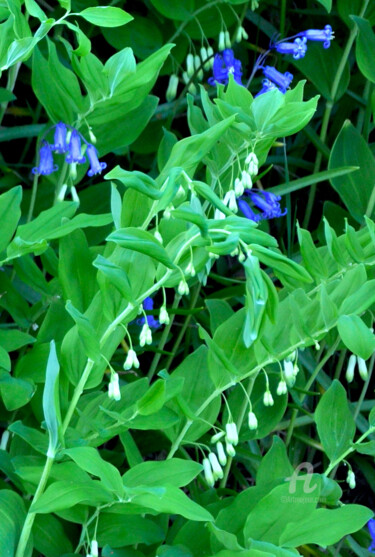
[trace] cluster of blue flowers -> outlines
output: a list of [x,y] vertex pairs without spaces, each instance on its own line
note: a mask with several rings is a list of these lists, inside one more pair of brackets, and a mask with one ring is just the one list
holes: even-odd
[[[244,194],[238,201],[238,206],[245,217],[255,222],[259,222],[261,220],[267,220],[284,216],[286,215],[287,209],[282,210],[279,203],[282,197],[263,190],[259,190],[254,188],[255,189],[245,189]],[[255,208],[261,212],[255,213],[246,200],[245,199],[249,199]]]
[[[32,169],[32,174],[43,175],[49,175],[56,171],[59,167],[54,163],[53,152],[60,154],[67,154],[65,161],[69,164],[82,164],[86,162],[86,158],[82,153],[82,149],[81,138],[86,147],[85,153],[90,164],[90,168],[87,173],[90,177],[94,175],[99,174],[107,167],[106,163],[98,161],[98,154],[96,148],[92,144],[87,142],[83,136],[74,128],[63,123],[64,122],[60,122],[48,130],[54,129],[54,142],[51,144],[43,138],[41,147],[39,151],[39,160],[38,165]],[[68,138],[68,128],[70,137]]]
[[[253,75],[258,69],[262,70],[265,78],[262,83],[262,87],[256,96],[258,96],[276,88],[285,94],[293,79],[293,75],[289,72],[281,73],[274,67],[263,64],[265,60],[272,50],[274,50],[282,54],[290,54],[296,59],[302,58],[306,55],[308,41],[322,42],[324,48],[329,48],[334,36],[331,25],[326,25],[323,30],[317,29],[312,29],[301,32],[296,35],[281,41],[271,43],[270,48],[258,58],[253,71]],[[208,79],[209,85],[224,84],[228,83],[230,74],[232,74],[235,81],[242,86],[242,77],[241,62],[235,58],[234,53],[232,49],[227,48],[220,53],[217,53],[214,58],[213,69],[213,76]]]
[[[147,322],[148,326],[151,328],[156,329],[160,327],[160,322],[152,315],[147,315],[137,319],[137,324],[139,325],[143,325]],[[142,304],[145,311],[152,311],[154,307],[154,302],[152,298],[150,297],[146,297]]]

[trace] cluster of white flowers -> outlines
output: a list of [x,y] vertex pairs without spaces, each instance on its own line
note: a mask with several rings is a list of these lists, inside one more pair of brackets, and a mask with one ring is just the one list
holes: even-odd
[[230,35],[228,31],[221,31],[219,34],[218,46],[218,50],[221,51],[231,48],[231,44]]
[[129,370],[133,367],[137,369],[140,367],[140,366],[136,353],[133,349],[129,349],[127,356],[123,365],[123,369],[125,370]]
[[[295,350],[294,352],[289,355],[283,362],[283,373],[284,379],[286,383],[289,387],[293,387],[295,383],[296,377],[299,371],[296,358],[297,354]],[[282,389],[282,387],[279,388]],[[283,394],[285,393],[280,393]]]
[[144,347],[147,343],[147,345],[151,345],[152,343],[152,332],[147,322],[143,324],[139,338],[139,342],[141,347]]
[[85,557],[97,557],[99,556],[98,549],[98,543],[96,540],[92,540],[90,546],[90,553]]
[[352,354],[349,359],[346,374],[346,379],[349,383],[353,381],[356,364],[358,365],[359,374],[363,381],[366,381],[368,378],[368,371],[366,361],[362,358],[353,354]]

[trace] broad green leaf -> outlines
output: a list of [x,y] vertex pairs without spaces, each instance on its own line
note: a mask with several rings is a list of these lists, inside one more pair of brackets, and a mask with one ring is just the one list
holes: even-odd
[[94,259],[93,266],[99,270],[118,291],[126,300],[130,301],[134,298],[128,276],[122,268],[100,255],[99,254],[95,260]]
[[52,483],[31,507],[31,512],[46,514],[73,507],[75,505],[81,503],[95,507],[101,504],[111,502],[113,498],[112,494],[97,481],[85,482],[72,481],[59,481]]
[[78,56],[86,56],[90,52],[91,48],[91,41],[83,32],[78,26],[71,23],[66,20],[62,21],[69,29],[75,33],[78,43],[78,47],[72,51]]
[[27,333],[18,330],[12,329],[0,329],[0,346],[8,351],[12,351],[17,350],[22,347],[35,342],[36,339]]
[[110,6],[97,6],[95,7],[88,7],[78,14],[86,20],[95,25],[103,27],[116,27],[121,26],[133,20],[132,16],[123,10],[119,8]]
[[337,325],[340,336],[346,347],[355,354],[366,360],[375,352],[375,336],[365,324],[359,316],[355,315],[341,315],[338,320]]
[[20,205],[22,197],[22,186],[16,186],[0,196],[0,219],[1,225],[0,248],[0,253],[5,250],[13,235],[21,215]]
[[151,0],[152,5],[164,16],[170,19],[174,20],[183,21],[191,17],[194,10],[194,0],[180,0],[178,3],[173,0]]
[[334,380],[329,389],[325,392],[320,401],[315,412],[315,419],[317,426],[319,436],[324,449],[330,460],[334,461],[350,447],[355,433],[356,428],[354,420],[349,408],[345,389],[338,380]]
[[139,414],[144,415],[149,415],[153,414],[159,410],[164,405],[165,399],[165,380],[159,379],[154,383],[153,383],[147,392],[137,403],[137,410]]
[[274,436],[272,446],[263,458],[257,471],[256,482],[257,486],[267,485],[277,480],[285,481],[285,479],[293,475],[294,470],[289,460],[284,443],[279,437]]
[[18,543],[19,538],[22,528],[26,513],[23,500],[16,492],[6,489],[0,490],[0,545],[2,557],[14,557]]
[[[151,545],[162,541],[165,536],[164,531],[161,526],[152,520],[141,516],[115,514],[107,512],[101,512],[99,516],[97,531],[97,538],[100,545],[109,544],[111,548],[119,548],[139,544]],[[112,550],[110,555],[116,555]],[[132,557],[130,553],[127,554]]]
[[46,14],[43,11],[40,7],[35,0],[25,0],[25,6],[28,13],[32,16],[37,18],[41,21],[45,21],[47,18]]
[[295,547],[307,544],[316,544],[323,547],[334,544],[347,535],[353,533],[362,528],[373,515],[372,511],[364,506],[349,504],[337,509],[317,509],[309,516],[287,526],[280,539],[280,543],[284,546],[289,547]]
[[[346,121],[337,137],[332,149],[329,164],[330,169],[347,165],[355,165],[359,167],[359,170],[343,176],[331,179],[331,183],[347,207],[351,215],[359,222],[363,222],[363,216],[367,213],[369,201],[374,188],[375,162],[374,156],[366,142],[353,125],[348,121]],[[367,215],[371,217],[374,213],[373,209],[371,214]]]
[[101,354],[98,336],[93,326],[87,317],[86,317],[68,301],[66,305],[66,310],[74,320],[77,326],[79,336],[83,344],[85,352],[88,358],[95,362],[99,361],[101,357]]
[[279,545],[279,541],[284,531],[290,523],[295,524],[312,514],[317,505],[320,489],[320,478],[309,474],[302,481],[298,481],[292,477],[289,482],[283,484],[276,487],[267,495],[261,499],[251,511],[247,517],[244,530],[244,536],[245,540],[251,538]]
[[332,0],[317,0],[322,6],[326,8],[327,12],[330,12],[332,8]]
[[175,264],[171,260],[162,244],[150,233],[140,229],[130,227],[120,229],[113,232],[107,237],[107,241],[111,241],[123,247],[145,254],[158,261],[164,265],[172,269],[175,268]]
[[51,340],[50,347],[50,351],[47,364],[45,385],[43,392],[43,411],[47,429],[49,434],[49,446],[47,456],[54,456],[59,443],[59,430],[61,423],[59,396],[59,374],[60,368],[56,352],[55,342]]
[[328,170],[312,174],[308,176],[294,180],[288,182],[275,187],[269,188],[269,191],[275,194],[279,195],[283,195],[312,185],[323,181],[328,180],[348,174],[358,170],[359,166],[349,166],[347,167],[335,168]]
[[108,59],[105,65],[104,70],[108,77],[110,92],[113,96],[118,85],[123,81],[130,78],[129,77],[136,72],[136,62],[131,48],[125,48]]
[[48,448],[48,438],[46,434],[40,431],[30,427],[26,426],[19,420],[9,426],[8,430],[17,435],[27,443],[35,450],[41,454],[46,455]]
[[[0,370],[0,390],[2,399],[5,406],[8,411],[12,411],[26,405],[32,397],[35,391],[35,387],[31,381],[16,378],[7,371]],[[7,364],[7,362],[3,360],[3,364]],[[4,351],[2,351],[2,355],[4,356]],[[10,361],[9,363],[9,369],[10,367]]]
[[125,487],[136,487],[140,485],[157,486],[162,486],[167,483],[176,487],[182,487],[190,483],[202,470],[202,465],[192,460],[185,460],[177,458],[164,461],[151,461],[143,462],[134,466],[124,474],[123,479]]
[[312,279],[309,273],[300,265],[289,259],[280,253],[266,248],[262,246],[252,244],[250,247],[253,254],[264,264],[268,266],[277,272],[278,271],[284,275],[300,281],[306,283],[312,282]]
[[375,35],[370,22],[366,19],[351,14],[350,18],[354,21],[358,28],[359,33],[356,42],[356,58],[358,66],[363,75],[372,82],[375,83],[375,70],[371,61],[375,56]]
[[120,474],[116,467],[102,459],[98,451],[91,447],[77,447],[64,450],[64,454],[68,455],[81,469],[100,478],[106,488],[116,493],[118,497],[122,496],[124,489],[123,483]]
[[136,495],[132,498],[132,502],[151,509],[160,513],[178,514],[189,520],[198,521],[213,521],[212,515],[205,509],[193,501],[181,490],[171,485],[166,484],[159,490],[161,490],[159,494],[147,493]]
[[48,557],[61,557],[63,554],[72,552],[73,548],[72,544],[64,530],[62,523],[57,518],[51,514],[47,515],[36,515],[32,531],[34,545],[37,551]]

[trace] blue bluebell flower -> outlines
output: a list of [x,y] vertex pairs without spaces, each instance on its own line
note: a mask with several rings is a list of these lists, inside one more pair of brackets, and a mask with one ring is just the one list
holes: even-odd
[[54,139],[54,143],[53,148],[57,153],[65,153],[68,149],[68,147],[66,141],[67,129],[66,125],[62,122],[59,122],[55,127]]
[[255,222],[259,222],[260,218],[261,219],[260,215],[254,213],[254,212],[250,207],[246,201],[242,199],[238,199],[237,202],[239,208],[246,218]]
[[57,170],[58,166],[54,164],[53,156],[51,146],[47,141],[43,140],[42,145],[39,151],[39,165],[31,170],[33,174],[44,175],[49,175]]
[[262,212],[258,213],[255,213],[244,200],[238,200],[238,206],[246,217],[256,222],[260,220],[267,220],[284,216],[287,212],[286,208],[283,212],[279,203],[282,197],[266,191],[256,189],[246,189],[244,195],[249,198],[254,206]]
[[[148,326],[155,329],[160,327],[160,323],[159,322],[155,317],[151,315],[147,315],[146,317],[142,317],[136,320],[138,325],[143,325],[147,322]],[[150,297],[146,297],[142,304],[145,311],[149,311],[153,310],[154,304],[154,300]]]
[[108,165],[104,162],[100,162],[98,159],[97,151],[95,147],[91,144],[88,144],[87,147],[86,153],[90,163],[90,168],[88,172],[87,173],[90,177],[97,174],[101,174],[102,170],[104,170],[107,166]]
[[216,54],[214,58],[213,67],[213,77],[208,78],[208,82],[210,85],[223,84],[228,84],[230,74],[233,74],[234,79],[238,84],[242,85],[241,76],[242,78],[241,62],[234,57],[234,53],[232,49],[226,49],[220,54]]
[[278,88],[277,87],[274,83],[269,80],[269,79],[266,78],[262,80],[262,87],[259,91],[255,96],[256,97],[274,89]]
[[278,71],[275,67],[269,66],[262,67],[263,73],[265,77],[276,85],[282,93],[286,93],[286,91],[289,87],[293,79],[293,75],[289,72],[282,73]]
[[71,163],[83,163],[87,160],[81,153],[81,142],[80,135],[77,130],[73,129],[71,135],[69,146],[69,153],[66,158],[66,162],[70,164]]
[[292,42],[280,42],[275,44],[273,48],[278,52],[282,54],[291,54],[295,59],[299,59],[304,57],[306,53],[307,49],[307,39],[304,35],[302,38],[297,38]]
[[308,40],[313,41],[323,42],[323,48],[329,48],[332,40],[334,39],[334,33],[332,29],[331,25],[326,25],[323,30],[315,29],[310,29],[297,34],[300,37],[304,37]]
[[368,551],[372,553],[375,553],[375,519],[370,519],[367,524],[372,541],[371,542],[370,546],[368,547]]

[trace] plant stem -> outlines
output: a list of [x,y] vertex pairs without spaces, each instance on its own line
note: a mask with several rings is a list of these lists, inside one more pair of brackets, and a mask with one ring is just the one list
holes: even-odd
[[[21,532],[19,541],[15,557],[24,557],[25,552],[28,542],[33,524],[35,519],[36,513],[29,511],[27,515]],[[41,478],[40,479],[38,486],[33,499],[33,505],[35,503],[43,492],[46,484],[54,461],[54,457],[47,457]]]
[[[166,343],[175,318],[175,314],[172,314],[170,318],[170,323],[165,328],[161,337],[158,348],[159,352],[155,354],[148,373],[148,379],[152,379],[157,367],[161,357],[161,353],[163,350]],[[172,309],[176,309],[178,307],[181,297],[179,294],[176,294],[173,302]]]

